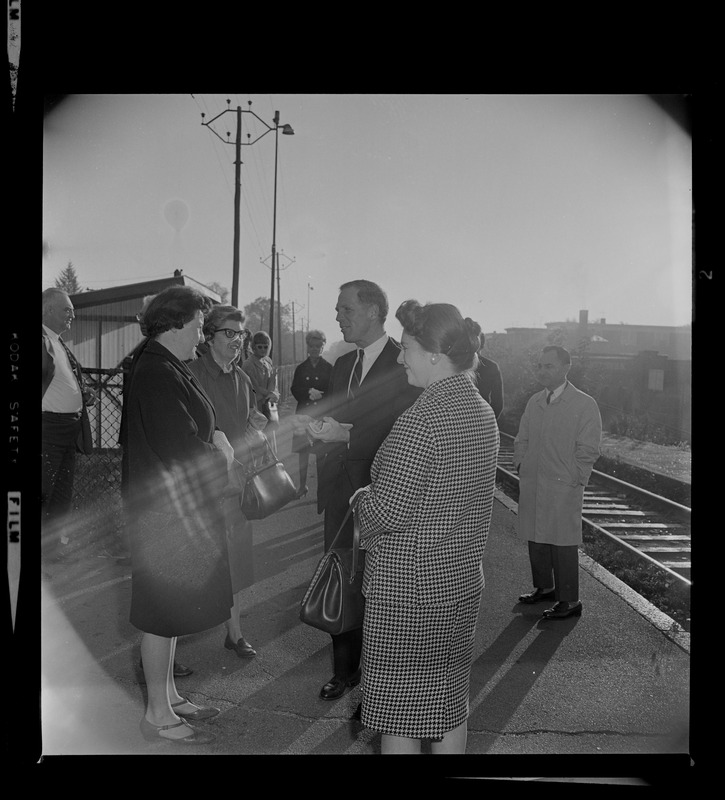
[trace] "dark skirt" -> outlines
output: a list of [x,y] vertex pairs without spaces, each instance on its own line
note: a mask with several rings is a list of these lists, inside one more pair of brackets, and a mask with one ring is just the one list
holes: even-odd
[[235,594],[245,588],[251,586],[254,582],[253,549],[253,530],[252,523],[244,516],[239,507],[239,495],[226,499],[225,511],[227,528],[227,537],[232,593]]
[[135,516],[128,527],[132,562],[132,595],[130,621],[138,630],[164,637],[173,637],[207,630],[229,619],[232,599],[229,559],[224,521],[221,513],[183,517],[151,511]]

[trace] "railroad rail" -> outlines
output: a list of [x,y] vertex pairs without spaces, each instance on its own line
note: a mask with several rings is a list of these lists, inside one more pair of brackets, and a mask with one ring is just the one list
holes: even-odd
[[[594,470],[584,493],[583,526],[614,541],[640,558],[645,560],[687,586],[691,585],[691,509],[685,506],[604,473]],[[501,432],[497,474],[503,485],[518,485],[518,477],[513,467],[513,436]]]

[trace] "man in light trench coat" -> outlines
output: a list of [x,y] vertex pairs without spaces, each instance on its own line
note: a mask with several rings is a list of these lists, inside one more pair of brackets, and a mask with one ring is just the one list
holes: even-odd
[[534,590],[519,597],[519,602],[530,604],[553,599],[556,604],[542,613],[545,618],[560,619],[582,614],[582,606],[579,597],[578,546],[582,540],[582,510],[584,490],[600,451],[602,424],[597,402],[566,380],[572,359],[565,348],[551,345],[543,348],[536,370],[537,381],[545,388],[531,397],[523,414],[514,446],[514,465],[520,478],[518,519],[520,535],[528,540]]

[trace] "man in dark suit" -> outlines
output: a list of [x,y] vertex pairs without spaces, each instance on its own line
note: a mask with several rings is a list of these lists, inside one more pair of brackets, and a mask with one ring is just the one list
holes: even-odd
[[87,406],[95,404],[96,398],[93,392],[84,388],[81,367],[60,336],[69,329],[75,316],[73,305],[67,293],[57,288],[44,290],[42,297],[43,346],[42,351],[42,477],[41,497],[44,553],[53,560],[61,560],[68,556],[63,547],[64,527],[67,515],[71,509],[76,451],[91,454],[92,442]]
[[[370,469],[376,453],[400,414],[414,402],[421,390],[409,385],[404,367],[398,363],[399,345],[386,334],[384,326],[388,311],[387,297],[379,286],[367,280],[355,280],[341,285],[336,310],[336,317],[345,341],[356,345],[357,349],[338,358],[334,365],[328,392],[316,417],[327,417],[331,430],[319,436],[325,444],[315,444],[315,451],[325,455],[318,462],[318,512],[324,511],[324,530],[325,552],[329,548],[342,523],[349,506],[349,501],[356,490],[370,483]],[[320,698],[334,701],[359,682],[362,630],[358,629],[333,637],[334,676],[321,688]],[[337,544],[352,546],[353,521],[349,520]]]
[[478,365],[475,371],[476,385],[482,397],[492,408],[497,420],[502,412],[504,405],[503,383],[500,369],[497,363],[483,355],[485,336],[481,332],[480,337],[480,348],[478,354]]

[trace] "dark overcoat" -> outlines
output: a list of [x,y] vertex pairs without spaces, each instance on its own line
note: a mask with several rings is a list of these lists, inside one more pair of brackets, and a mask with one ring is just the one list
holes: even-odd
[[225,457],[212,443],[216,415],[209,398],[184,363],[158,342],[151,340],[135,359],[124,400],[123,441],[128,470],[124,495],[132,560],[132,589],[131,622],[142,631],[168,637],[206,630],[228,619],[232,602],[229,567],[222,502],[229,483]]
[[[325,395],[329,392],[329,387],[332,374],[333,366],[321,356],[314,366],[309,356],[305,361],[298,365],[294,373],[290,391],[297,402],[296,413],[315,417],[319,416],[319,410],[322,400],[312,400],[309,395],[309,390],[313,388]],[[294,434],[292,448],[294,452],[301,452],[310,450],[306,435]]]

